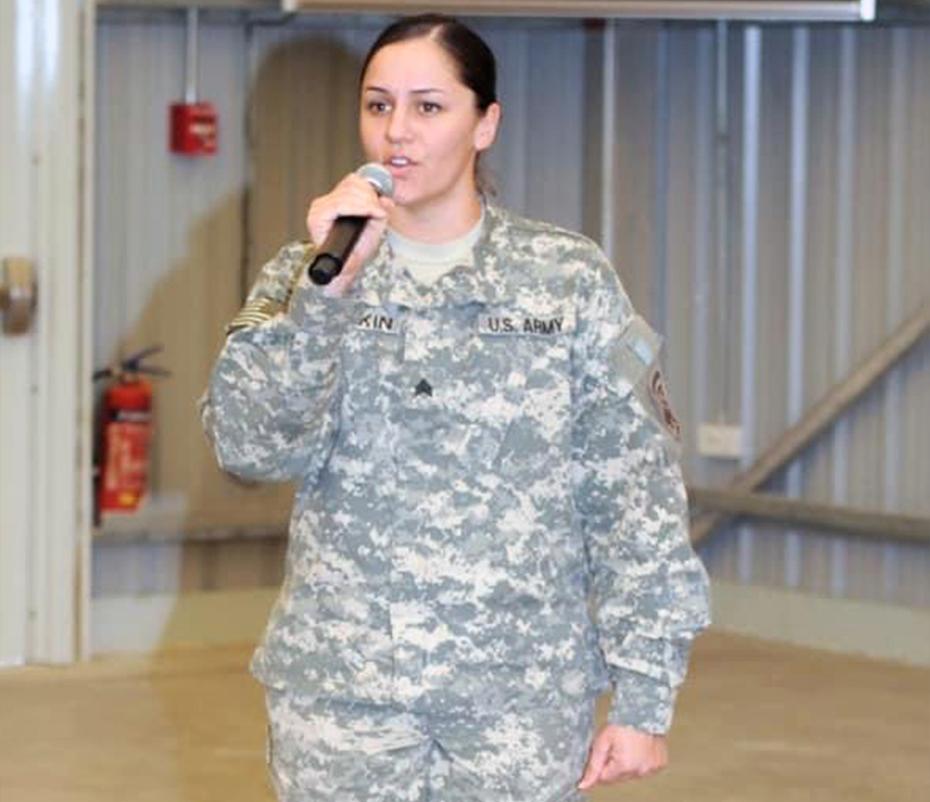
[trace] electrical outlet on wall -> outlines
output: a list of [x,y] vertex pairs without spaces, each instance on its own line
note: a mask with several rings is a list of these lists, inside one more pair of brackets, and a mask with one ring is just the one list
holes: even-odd
[[698,427],[698,452],[704,456],[733,459],[739,459],[742,455],[742,426],[734,425],[703,423]]

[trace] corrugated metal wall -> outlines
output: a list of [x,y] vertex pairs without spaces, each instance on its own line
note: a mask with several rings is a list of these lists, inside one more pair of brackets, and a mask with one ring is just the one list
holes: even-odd
[[[726,36],[729,134],[724,153],[729,174],[725,227],[719,227],[715,178],[718,163],[715,62],[721,34],[712,27],[620,26],[613,35],[617,56],[614,255],[635,302],[667,335],[669,383],[689,434],[687,465],[692,482],[714,486],[726,481],[738,465],[697,455],[696,432],[702,420],[743,424],[746,441],[741,467],[746,467],[810,406],[872,351],[930,295],[930,247],[924,211],[930,201],[930,85],[930,30],[916,28],[814,27],[732,27]],[[930,409],[930,343],[924,341],[790,470],[765,488],[818,501],[930,516],[930,433],[920,412]],[[703,553],[715,578],[800,588],[820,594],[921,606],[930,605],[930,549],[911,545],[879,545],[841,536],[783,531],[785,527],[741,525],[715,535]]]
[[[616,263],[637,306],[667,335],[670,385],[688,435],[686,466],[696,484],[723,484],[738,466],[696,454],[696,428],[701,421],[743,423],[749,435],[745,465],[930,294],[930,227],[921,223],[930,190],[930,103],[928,31],[920,29],[834,27],[731,27],[725,37],[708,25],[616,24],[608,33],[573,22],[547,24],[481,20],[476,23],[499,56],[505,123],[490,160],[505,202],[530,214],[599,235],[600,191],[612,192],[614,224],[608,236]],[[166,342],[165,360],[177,374],[160,388],[158,461],[156,516],[187,526],[281,524],[289,503],[289,488],[242,488],[218,473],[202,442],[192,408],[219,344],[221,324],[235,311],[245,280],[287,239],[302,236],[306,203],[360,161],[354,134],[356,66],[381,21],[293,19],[286,24],[251,25],[206,16],[201,29],[202,95],[218,104],[221,120],[221,156],[190,163],[165,153],[166,104],[182,95],[184,43],[182,17],[101,14],[98,50],[98,359],[156,340]],[[930,345],[922,344],[772,489],[816,499],[928,515],[930,436],[919,414],[930,407]],[[716,534],[701,551],[715,577],[912,605],[930,605],[930,549],[901,545],[872,545],[840,536],[784,532],[780,527],[742,526]],[[726,41],[728,138],[717,134],[716,58]],[[601,174],[603,131],[615,132],[609,177]],[[613,91],[603,92],[605,55],[614,66]],[[727,177],[727,196],[717,196],[717,175]]]
[[96,189],[95,362],[102,364],[156,342],[166,350],[151,361],[167,366],[174,375],[157,383],[157,436],[153,467],[154,508],[148,514],[161,525],[197,528],[207,525],[266,522],[268,515],[254,492],[222,479],[206,449],[194,404],[221,341],[223,325],[240,302],[246,173],[244,130],[246,55],[242,25],[208,25],[201,28],[201,94],[216,104],[222,123],[219,154],[209,159],[185,159],[168,153],[168,106],[184,97],[184,25],[159,18],[137,24],[122,24],[105,15],[98,28]]

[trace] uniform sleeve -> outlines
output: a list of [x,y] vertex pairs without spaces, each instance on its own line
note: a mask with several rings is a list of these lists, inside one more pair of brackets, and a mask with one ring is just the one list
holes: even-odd
[[339,342],[346,327],[344,304],[337,298],[328,298],[306,278],[308,247],[295,242],[282,248],[262,269],[215,362],[205,391],[198,402],[202,424],[221,468],[243,479],[266,481],[304,479],[319,472],[331,451],[338,425],[338,400],[341,393],[338,364]]
[[579,304],[575,370],[575,414],[573,424],[573,492],[584,536],[594,620],[615,695],[607,721],[656,734],[669,730],[677,691],[684,679],[693,637],[709,624],[709,583],[705,568],[690,545],[686,494],[678,458],[677,422],[669,405],[658,364],[659,339],[634,311],[613,268],[598,251],[597,266]]

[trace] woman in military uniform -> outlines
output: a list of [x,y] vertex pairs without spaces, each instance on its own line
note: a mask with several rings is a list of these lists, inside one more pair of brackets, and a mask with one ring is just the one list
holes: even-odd
[[[379,197],[368,182],[353,173],[310,205],[307,221],[311,242],[286,244],[264,267],[241,314],[233,321],[201,402],[203,420],[222,468],[250,480],[297,480],[283,586],[250,667],[267,692],[270,774],[280,802],[400,800],[566,802],[594,786],[652,774],[667,764],[666,737],[694,635],[708,624],[707,576],[688,539],[686,498],[678,462],[678,431],[658,367],[659,339],[632,307],[613,268],[593,241],[555,226],[523,218],[493,203],[481,190],[476,162],[494,140],[500,119],[493,54],[473,31],[447,16],[403,18],[382,33],[367,57],[360,80],[360,137],[367,158],[387,166],[394,181],[393,199]],[[371,218],[342,274],[324,289],[309,282],[306,266],[336,218],[347,214]],[[607,724],[593,738],[593,702],[606,689],[614,691]]]

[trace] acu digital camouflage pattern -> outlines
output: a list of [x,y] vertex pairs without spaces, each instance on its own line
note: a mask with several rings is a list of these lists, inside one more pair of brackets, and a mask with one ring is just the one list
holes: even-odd
[[708,578],[689,543],[686,496],[677,459],[678,446],[644,389],[657,362],[658,339],[632,308],[617,276],[597,246],[585,237],[490,206],[471,266],[462,266],[427,287],[415,282],[384,243],[344,298],[328,298],[306,278],[307,245],[288,244],[264,269],[249,298],[274,298],[287,312],[230,335],[218,359],[202,402],[203,420],[222,468],[249,479],[298,481],[283,586],[250,669],[263,684],[314,696],[400,704],[408,710],[466,714],[582,704],[612,685],[616,691],[609,721],[660,734],[668,729],[693,636],[708,624]]
[[431,799],[443,802],[516,802],[580,802],[586,798],[576,787],[586,763],[594,724],[594,700],[585,705],[453,717],[338,699],[316,699],[271,688],[265,692],[269,723],[267,745],[269,774],[279,802],[424,802]]

